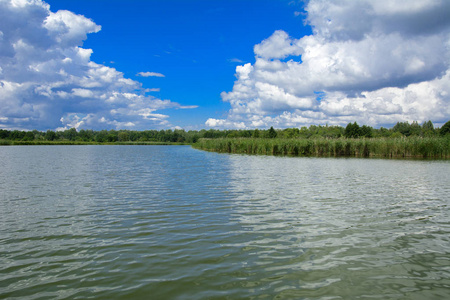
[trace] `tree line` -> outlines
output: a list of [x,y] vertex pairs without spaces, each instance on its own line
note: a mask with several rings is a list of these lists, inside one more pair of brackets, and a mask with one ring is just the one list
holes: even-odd
[[360,126],[356,122],[348,124],[345,128],[340,126],[314,125],[307,127],[296,128],[276,129],[272,127],[268,129],[222,130],[211,129],[207,130],[205,129],[197,131],[186,131],[181,129],[153,130],[133,131],[135,130],[104,130],[98,131],[82,129],[78,131],[74,128],[61,131],[55,131],[49,130],[45,132],[36,130],[30,131],[8,130],[0,129],[0,140],[33,142],[31,141],[60,141],[106,143],[127,142],[149,142],[182,143],[190,144],[195,143],[202,138],[212,139],[223,138],[278,138],[293,139],[336,138],[346,137],[347,138],[373,138],[382,137],[386,138],[411,137],[423,137],[444,136],[450,133],[450,120],[440,128],[435,128],[431,121],[427,121],[421,125],[416,122],[399,122],[390,129],[382,127],[378,129],[365,125]]

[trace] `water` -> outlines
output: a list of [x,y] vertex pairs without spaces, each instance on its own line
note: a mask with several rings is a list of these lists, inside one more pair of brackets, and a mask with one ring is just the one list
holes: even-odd
[[450,297],[450,161],[301,158],[230,155],[198,151],[186,146],[30,146],[26,147],[0,147],[0,299],[329,299],[441,299]]

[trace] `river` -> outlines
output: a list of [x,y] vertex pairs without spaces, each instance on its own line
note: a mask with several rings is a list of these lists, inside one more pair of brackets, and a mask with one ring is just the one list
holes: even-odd
[[402,160],[255,156],[220,154],[196,150],[185,146],[0,146],[0,299],[363,299],[442,299],[450,296],[450,160]]

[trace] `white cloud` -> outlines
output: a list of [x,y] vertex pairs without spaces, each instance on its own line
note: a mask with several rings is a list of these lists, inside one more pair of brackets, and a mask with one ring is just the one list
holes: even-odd
[[61,10],[54,13],[50,13],[45,20],[43,26],[47,29],[49,34],[62,46],[72,46],[74,45],[81,46],[83,42],[87,37],[87,34],[97,32],[101,30],[101,26],[96,25],[93,21],[84,17],[65,10]]
[[[75,96],[81,97],[83,98],[87,98],[94,97],[94,92],[88,89],[77,88],[73,88],[75,89],[72,89],[72,95]],[[51,92],[50,90],[50,92],[49,95]]]
[[140,72],[136,75],[144,77],[164,77],[166,76],[160,73],[154,72]]
[[215,127],[232,128],[243,129],[246,127],[245,126],[244,122],[235,122],[228,120],[223,120],[211,118],[210,118],[206,121],[206,125],[210,127]]
[[290,38],[286,32],[280,30],[276,30],[270,37],[254,47],[254,51],[257,56],[262,57],[267,59],[276,58],[284,58],[290,55],[301,55],[303,50],[300,45],[296,45],[294,40]]
[[[171,108],[186,108],[176,103],[146,95],[147,91],[160,91],[156,89],[144,90],[139,82],[126,78],[116,69],[91,61],[92,50],[81,47],[88,34],[97,32],[102,28],[86,17],[67,11],[52,12],[49,5],[40,0],[0,0],[0,119],[2,128],[33,129],[41,130],[70,127],[99,129],[122,128],[142,129],[152,127],[172,127],[166,115],[158,113],[159,110]],[[147,72],[147,76],[163,76],[162,74]],[[145,111],[151,111],[151,114],[144,114]]]
[[236,58],[232,58],[228,60],[229,62],[236,63],[244,63],[244,61],[240,59]]
[[290,37],[286,32],[279,30],[254,47],[255,63],[236,67],[236,81],[232,91],[222,94],[222,99],[231,105],[227,119],[208,121],[207,126],[222,128],[233,125],[233,120],[242,120],[246,127],[289,126],[300,126],[314,124],[345,124],[353,121],[374,126],[389,126],[398,121],[425,121],[429,119],[441,124],[450,118],[449,106],[450,66],[450,2],[438,0],[410,0],[407,5],[401,1],[379,0],[346,1],[310,0],[305,8],[307,15],[306,20],[313,30],[313,34],[297,39]]

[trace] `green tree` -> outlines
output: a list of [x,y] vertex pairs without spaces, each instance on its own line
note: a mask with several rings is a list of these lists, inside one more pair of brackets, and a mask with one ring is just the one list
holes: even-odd
[[248,138],[252,137],[252,131],[248,130],[240,130],[239,132],[239,136],[244,138]]
[[420,125],[415,120],[414,122],[410,124],[406,121],[407,122],[398,122],[392,129],[393,132],[400,132],[402,135],[407,136],[416,135],[420,135],[422,129]]
[[270,127],[269,131],[268,132],[268,137],[271,138],[275,138],[277,137],[277,133],[273,127]]
[[394,133],[397,132],[401,133],[403,135],[408,136],[410,135],[410,131],[409,124],[408,122],[397,122],[392,129],[392,130]]
[[216,135],[216,130],[212,129],[209,130],[205,132],[204,133],[204,137],[207,138],[214,138],[218,137]]
[[86,130],[82,129],[78,134],[78,138],[82,140],[83,141],[87,142],[94,141],[95,139],[95,134],[93,130]]
[[231,131],[227,133],[227,137],[230,138],[235,138],[239,137],[239,135],[237,131]]
[[118,135],[116,131],[111,131],[107,134],[106,139],[106,141],[111,143],[113,142],[117,142],[118,140]]
[[450,121],[448,121],[441,127],[439,132],[441,136],[446,136],[444,135],[450,134]]
[[382,127],[378,128],[380,129],[374,130],[374,136],[377,137],[389,137],[392,133],[393,132],[389,129]]
[[16,130],[15,130],[11,132],[9,138],[12,140],[22,140],[24,138],[25,134],[25,132]]
[[286,138],[295,138],[299,136],[300,134],[300,130],[297,128],[288,128],[284,130],[283,129],[283,134],[284,132]]
[[0,129],[0,139],[8,139],[10,135],[10,132],[7,130]]
[[360,127],[360,135],[364,137],[371,138],[373,135],[373,128],[369,126],[365,125],[362,125],[364,126]]
[[101,130],[103,131],[95,132],[97,133],[95,137],[95,141],[101,143],[106,142],[107,140],[108,132],[105,130]]
[[360,136],[361,134],[359,125],[355,122],[353,124],[351,123],[348,124],[345,129],[344,133],[345,137],[350,138],[356,138]]
[[56,133],[54,131],[48,130],[47,131],[45,135],[45,139],[49,141],[52,141],[56,139],[57,137]]
[[398,131],[394,132],[390,135],[390,138],[400,138],[404,137],[403,134],[402,134]]
[[431,136],[435,135],[435,132],[433,123],[429,120],[429,121],[423,123],[422,128],[422,134],[425,136]]
[[417,121],[413,121],[410,126],[410,129],[411,135],[418,136],[422,134],[422,128],[418,123]]
[[34,139],[34,133],[30,131],[26,132],[22,139],[24,141],[33,141]]
[[[140,136],[138,132],[136,131],[130,131],[129,134],[129,140],[132,141],[136,141],[140,139]],[[153,136],[153,140],[156,141],[156,137],[158,133],[159,132],[155,130],[154,132],[155,132]]]
[[431,121],[431,120],[428,121],[423,123],[422,128],[424,130],[434,130],[434,126],[432,122]]
[[299,135],[300,136],[303,138],[309,138],[311,135],[309,129],[305,126],[304,126],[300,128]]
[[129,141],[129,135],[128,131],[120,131],[118,134],[118,141],[125,142],[125,141]]
[[68,140],[73,141],[75,140],[78,134],[76,129],[75,128],[71,128],[69,129],[64,131],[63,134],[64,138]]

